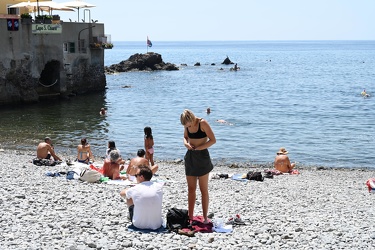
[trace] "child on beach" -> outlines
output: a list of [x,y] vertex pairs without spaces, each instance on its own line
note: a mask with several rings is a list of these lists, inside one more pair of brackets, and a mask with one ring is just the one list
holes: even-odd
[[154,164],[153,156],[154,154],[154,150],[153,145],[154,147],[154,142],[152,133],[152,129],[149,127],[145,127],[144,130],[145,135],[144,138],[144,145],[146,153],[146,158],[151,164],[152,167]]

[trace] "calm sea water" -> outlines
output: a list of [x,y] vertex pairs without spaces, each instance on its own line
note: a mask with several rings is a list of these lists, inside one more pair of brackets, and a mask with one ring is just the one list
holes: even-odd
[[[273,161],[276,151],[281,147],[287,147],[291,160],[307,165],[319,165],[337,167],[375,167],[375,130],[375,41],[336,41],[210,42],[154,42],[151,51],[161,54],[165,62],[170,62],[180,66],[180,70],[171,72],[131,72],[107,76],[107,89],[104,93],[76,97],[70,100],[49,104],[43,103],[21,107],[0,109],[0,146],[22,149],[35,149],[37,143],[47,135],[52,136],[57,152],[66,151],[74,156],[81,137],[87,137],[96,155],[104,155],[108,140],[115,140],[124,157],[133,157],[138,148],[143,148],[143,128],[148,125],[153,129],[156,159],[172,159],[183,158],[185,151],[182,141],[183,129],[178,119],[183,109],[189,108],[198,116],[208,120],[217,138],[217,143],[209,149],[213,160],[224,160],[228,162],[249,162],[264,163]],[[105,65],[110,65],[128,59],[131,54],[147,52],[146,42],[115,42],[113,50],[106,50]],[[229,71],[230,66],[220,64],[227,56],[242,68],[238,72]],[[108,108],[108,115],[102,118],[98,113],[102,106]],[[363,98],[360,93],[364,89],[374,97]],[[217,119],[225,119],[230,125],[216,123]],[[211,115],[205,113],[206,107],[211,107]],[[192,66],[200,61],[201,67]]]

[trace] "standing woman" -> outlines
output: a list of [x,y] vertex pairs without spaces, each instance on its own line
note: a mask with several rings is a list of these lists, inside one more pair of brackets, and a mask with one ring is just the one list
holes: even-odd
[[197,182],[199,183],[202,199],[202,207],[205,223],[208,223],[208,219],[207,214],[208,214],[209,198],[208,188],[209,172],[214,168],[207,148],[216,143],[216,138],[208,122],[202,118],[199,118],[194,115],[192,111],[185,109],[180,118],[181,124],[185,127],[184,132],[184,145],[188,149],[184,158],[185,162],[185,171],[188,187],[188,205],[189,219],[192,220],[194,215],[194,208],[196,197],[196,192]]
[[91,151],[91,147],[90,146],[87,142],[86,138],[82,138],[81,140],[81,144],[77,146],[77,161],[79,162],[88,164],[91,158],[93,162],[94,161],[94,157]]
[[154,142],[153,138],[152,131],[151,127],[148,127],[148,126],[144,128],[144,145],[146,153],[146,158],[151,164],[151,166],[154,166],[154,162],[153,158],[154,154]]

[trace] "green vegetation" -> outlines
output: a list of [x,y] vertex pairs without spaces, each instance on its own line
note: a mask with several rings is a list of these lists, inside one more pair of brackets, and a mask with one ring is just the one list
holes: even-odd
[[22,15],[21,13],[21,18],[32,18],[32,16],[28,13],[23,13]]

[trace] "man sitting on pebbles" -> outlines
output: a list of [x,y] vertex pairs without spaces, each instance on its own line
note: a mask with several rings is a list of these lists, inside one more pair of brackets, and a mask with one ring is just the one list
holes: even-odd
[[153,175],[151,169],[147,166],[139,166],[137,169],[137,173],[135,174],[138,184],[133,187],[125,189],[120,192],[120,195],[125,198],[128,206],[129,214],[130,219],[135,227],[142,229],[150,229],[155,230],[161,227],[163,222],[162,217],[162,199],[163,195],[162,184],[153,182],[150,181]]
[[295,163],[293,163],[291,164],[288,155],[287,157],[288,151],[284,148],[283,147],[276,153],[276,155],[274,163],[275,169],[283,173],[291,173],[294,167],[295,167]]
[[[145,165],[143,166],[148,166],[150,165],[149,160],[146,159],[145,156],[146,153],[144,149],[139,149],[137,152],[137,157],[136,157],[132,159],[131,160],[129,164],[126,172],[130,181],[134,181],[135,179],[134,175],[137,173],[137,167],[140,166]],[[155,164],[154,166],[151,166],[151,170],[154,175],[158,169],[158,165]]]
[[62,161],[55,153],[54,149],[52,145],[52,140],[48,137],[47,136],[44,140],[44,142],[40,142],[37,148],[37,158],[40,159],[51,159],[51,155],[52,156],[54,161]]

